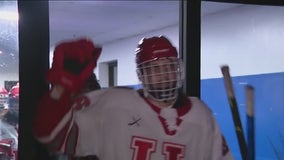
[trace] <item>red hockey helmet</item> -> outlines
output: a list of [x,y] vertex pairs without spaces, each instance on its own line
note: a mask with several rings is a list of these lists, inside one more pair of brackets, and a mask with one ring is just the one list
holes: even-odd
[[136,62],[138,66],[139,64],[160,58],[165,57],[177,57],[177,51],[176,49],[167,38],[163,36],[160,36],[158,37],[144,38],[140,40],[140,41],[136,50]]
[[136,50],[136,54],[137,74],[139,79],[142,83],[145,96],[157,101],[171,101],[177,99],[178,89],[181,87],[183,76],[181,61],[178,58],[177,50],[176,49],[167,38],[163,36],[158,37],[144,38],[140,41]]

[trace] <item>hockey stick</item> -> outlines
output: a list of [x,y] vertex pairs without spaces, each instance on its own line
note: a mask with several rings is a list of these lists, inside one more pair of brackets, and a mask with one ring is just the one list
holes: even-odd
[[254,111],[254,87],[250,85],[246,85],[245,90],[246,94],[246,98],[247,114],[247,134],[248,152],[248,160],[255,160],[255,127],[254,122],[255,124]]
[[225,66],[221,66],[221,70],[223,75],[225,87],[227,95],[231,110],[235,127],[235,131],[238,139],[239,146],[243,160],[247,160],[247,147],[245,139],[241,122],[238,109],[237,102],[235,96],[231,78],[229,71],[229,68],[226,64]]

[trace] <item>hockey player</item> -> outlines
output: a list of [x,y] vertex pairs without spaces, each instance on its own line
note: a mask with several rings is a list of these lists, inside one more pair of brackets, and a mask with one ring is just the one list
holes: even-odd
[[17,160],[18,148],[18,132],[16,127],[14,126],[1,119],[0,122],[0,159],[3,160]]
[[14,86],[13,86],[8,95],[9,95],[8,102],[7,104],[9,104],[8,107],[3,110],[0,116],[0,159],[3,160],[17,160],[18,148],[18,127],[19,107],[19,101],[18,103],[19,97],[19,83],[18,83]]
[[[60,81],[63,87],[70,89],[67,92],[72,92],[72,96],[76,97],[76,94],[80,94],[96,90],[101,88],[97,80],[96,76],[93,72],[94,67],[96,66],[96,62],[97,58],[100,54],[101,50],[101,47],[95,46],[87,39],[80,39],[78,40],[61,44],[56,47],[54,54],[52,67],[49,71],[47,75],[47,81],[52,83]],[[54,150],[51,150],[49,156],[50,160],[97,160],[95,159],[90,159],[95,156],[90,156],[78,157],[60,152],[54,152]],[[54,92],[52,92],[53,98],[58,96],[53,94],[58,91],[61,86],[57,86],[53,85],[52,88]],[[83,54],[85,56],[79,56]]]
[[[41,142],[48,145],[54,150],[79,157],[92,156],[101,160],[196,160],[216,160],[233,159],[225,140],[212,113],[205,103],[199,99],[194,97],[187,97],[179,91],[182,85],[183,75],[182,64],[178,57],[177,50],[164,35],[158,37],[143,38],[139,43],[136,52],[137,75],[143,86],[143,90],[139,91],[127,88],[121,88],[117,87],[89,92],[82,94],[74,94],[76,87],[67,84],[63,81],[59,80],[49,81],[54,87],[48,92],[43,97],[40,101],[34,123],[34,132],[37,139]],[[83,44],[71,42],[66,42],[63,46],[70,46],[59,49],[65,51],[60,53],[66,57],[69,53],[78,58],[86,57],[85,54],[89,55],[90,53],[80,51],[76,55],[73,48],[85,50]],[[57,76],[61,77],[65,74],[59,73],[53,73]],[[80,79],[81,74],[78,74],[73,80]],[[62,65],[59,65],[59,69],[54,72],[62,71]],[[94,53],[93,49],[88,52]],[[62,73],[68,72],[63,69]],[[82,73],[86,73],[83,68]],[[94,61],[99,57],[97,56]]]

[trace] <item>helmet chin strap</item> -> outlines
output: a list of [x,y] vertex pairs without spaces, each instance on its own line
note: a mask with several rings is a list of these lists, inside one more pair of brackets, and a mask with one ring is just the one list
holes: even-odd
[[171,100],[176,98],[176,96],[174,92],[176,91],[174,90],[170,90],[172,91],[149,91],[149,95],[150,95],[155,99],[158,101],[166,101]]

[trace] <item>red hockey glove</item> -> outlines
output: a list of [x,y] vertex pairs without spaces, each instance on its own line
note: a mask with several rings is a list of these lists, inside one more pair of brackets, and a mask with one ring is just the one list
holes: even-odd
[[84,86],[87,80],[91,75],[93,71],[96,66],[97,60],[99,58],[102,48],[94,45],[91,40],[85,39],[81,39],[74,41],[64,42],[56,46],[54,53],[53,61],[51,69],[48,71],[46,79],[49,83],[63,86],[65,90],[76,93],[81,90]]

